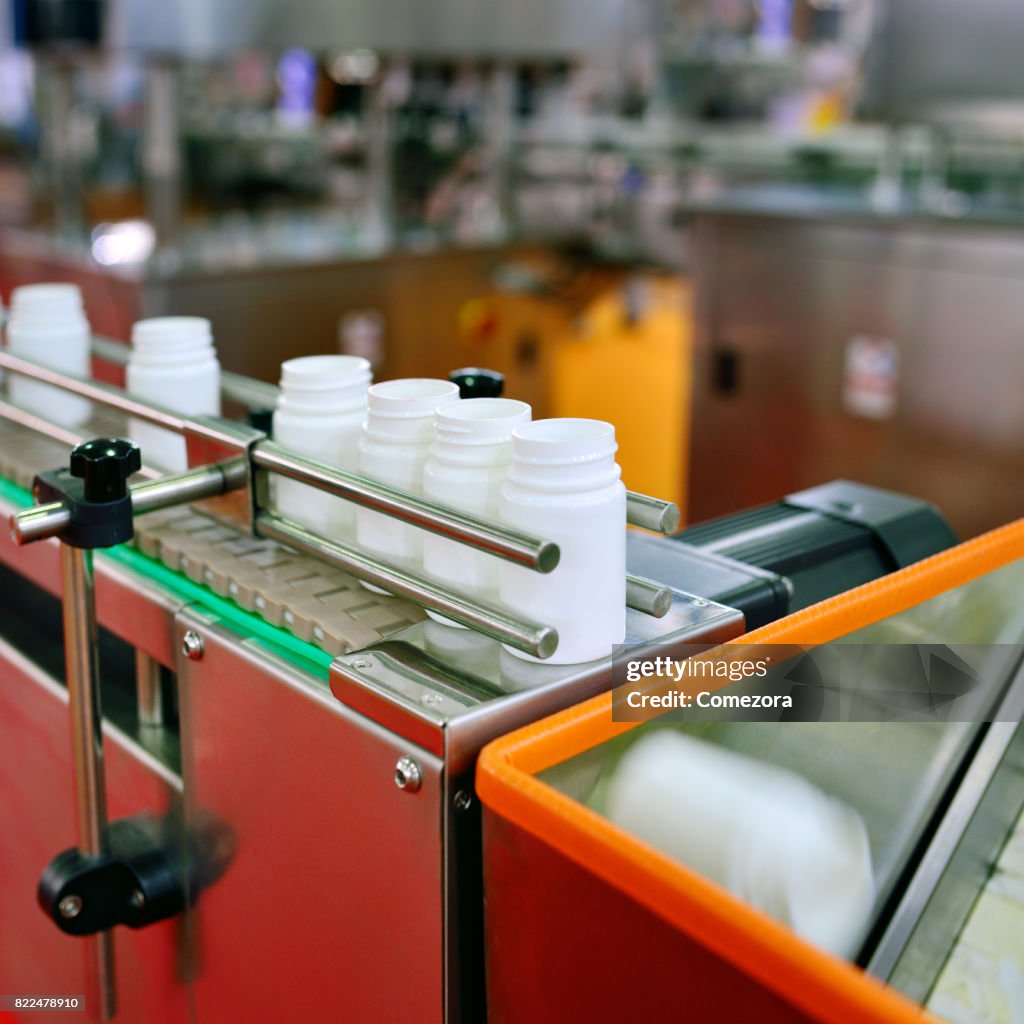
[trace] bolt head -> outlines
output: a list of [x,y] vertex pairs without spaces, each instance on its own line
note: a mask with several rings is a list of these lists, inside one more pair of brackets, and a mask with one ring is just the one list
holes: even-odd
[[196,632],[192,630],[188,630],[184,635],[182,643],[182,653],[190,660],[198,661],[202,658],[204,650],[204,645],[201,636]]
[[146,901],[144,893],[139,889],[134,889],[130,895],[128,901],[131,907],[136,910],[141,910],[145,905]]
[[454,797],[454,805],[457,811],[462,812],[468,811],[472,805],[472,794],[466,790],[458,790]]
[[394,778],[396,787],[405,793],[416,793],[422,786],[422,772],[418,763],[410,757],[404,756],[399,759],[396,764]]
[[81,913],[83,906],[83,902],[80,896],[72,894],[65,897],[58,903],[58,910],[61,916],[66,919],[71,919],[75,918]]

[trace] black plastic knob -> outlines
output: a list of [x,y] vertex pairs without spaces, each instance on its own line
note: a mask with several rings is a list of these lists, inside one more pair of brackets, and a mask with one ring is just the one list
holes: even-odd
[[461,398],[499,397],[503,394],[505,380],[504,375],[500,372],[483,368],[471,367],[465,367],[454,371],[449,374],[449,380],[457,384],[459,388]]
[[70,461],[70,474],[84,481],[84,497],[86,501],[98,503],[117,501],[127,496],[127,479],[141,468],[141,455],[139,447],[133,441],[117,438],[98,438],[81,444],[72,450]]

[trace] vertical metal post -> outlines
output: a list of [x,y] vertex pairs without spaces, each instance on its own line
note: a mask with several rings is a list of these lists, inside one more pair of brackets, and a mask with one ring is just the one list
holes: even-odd
[[75,67],[64,55],[53,57],[42,57],[37,64],[36,88],[41,115],[42,147],[53,208],[55,234],[60,241],[78,242],[83,237],[84,221],[81,203],[79,136],[75,123]]
[[515,98],[516,80],[513,66],[500,62],[490,71],[487,93],[487,115],[484,129],[486,133],[488,153],[487,186],[496,216],[493,230],[495,237],[502,238],[508,234],[511,218],[511,191],[512,163],[515,151]]
[[[65,659],[71,723],[77,822],[79,846],[85,854],[98,855],[104,853],[106,817],[102,727],[97,650],[98,633],[96,624],[92,551],[61,544],[61,561],[63,589]],[[115,1015],[113,936],[110,930],[87,938],[86,966],[89,1004],[99,1008],[99,1020],[109,1020]]]
[[389,69],[385,68],[380,80],[371,85],[366,121],[367,138],[365,167],[367,191],[366,215],[367,219],[366,228],[373,240],[382,244],[390,241],[394,229],[393,206],[394,200],[392,138],[392,119],[389,77]]
[[160,664],[143,651],[136,649],[136,687],[137,711],[140,727],[160,727],[163,723],[163,709]]
[[154,228],[158,247],[162,250],[172,248],[177,240],[182,210],[182,160],[179,135],[179,78],[177,66],[169,60],[154,59],[146,67],[145,110],[142,151],[142,165],[147,216]]

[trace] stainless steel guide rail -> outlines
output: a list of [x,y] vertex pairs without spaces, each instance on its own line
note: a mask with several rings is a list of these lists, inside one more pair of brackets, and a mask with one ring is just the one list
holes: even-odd
[[[238,374],[221,370],[221,395],[226,399],[237,403],[253,411],[273,409],[277,401],[279,390],[276,386]],[[111,365],[122,367],[127,365],[131,350],[128,345],[106,338],[93,336],[91,350],[94,357]]]
[[[216,417],[191,418],[133,397],[117,387],[58,372],[0,349],[0,368],[46,383],[116,411],[237,455],[212,464],[135,485],[130,489],[135,514],[253,487],[255,502],[252,532],[310,553],[369,582],[535,656],[546,658],[557,648],[557,633],[552,627],[518,618],[502,609],[454,593],[435,582],[401,570],[297,526],[260,507],[261,488],[254,483],[256,471],[278,474],[539,573],[551,572],[559,563],[557,545],[308,459],[273,443],[253,430],[244,435]],[[68,511],[55,502],[20,512],[11,518],[12,535],[19,544],[59,534],[67,525]],[[673,532],[679,525],[679,509],[673,504],[630,492],[627,506],[629,523],[662,532]],[[663,616],[672,602],[670,589],[637,577],[627,577],[627,605],[655,617]],[[233,375],[227,381],[234,400],[263,404],[276,396],[276,388]],[[10,405],[11,416],[32,429],[73,442],[82,438]],[[111,350],[124,347],[100,340],[93,349],[100,358],[119,362]],[[8,411],[8,403],[0,403],[0,416]]]
[[[677,532],[681,523],[680,510],[676,504],[631,491],[627,494],[627,521],[632,525],[667,535]],[[279,388],[271,384],[226,371],[221,372],[221,393],[224,398],[254,410],[264,410],[273,409],[279,396]],[[123,367],[127,365],[130,353],[130,346],[95,335],[92,342],[92,352],[95,357],[112,365]]]
[[539,658],[549,657],[557,647],[557,631],[552,627],[522,619],[503,609],[458,595],[437,583],[383,564],[348,546],[326,540],[298,525],[271,514],[261,513],[254,524],[258,534],[320,558],[400,597],[404,597],[467,626]]
[[251,453],[255,468],[274,472],[410,524],[542,573],[550,572],[557,566],[559,555],[558,546],[508,528],[328,466],[292,452],[270,441],[258,442]]

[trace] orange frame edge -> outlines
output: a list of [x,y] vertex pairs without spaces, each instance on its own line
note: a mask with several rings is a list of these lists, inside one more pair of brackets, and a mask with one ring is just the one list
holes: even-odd
[[[641,723],[612,721],[612,694],[608,692],[493,741],[481,752],[475,776],[478,795],[487,808],[555,848],[729,961],[812,1016],[830,1005],[830,1019],[903,1024],[934,1019],[919,1005],[845,961],[816,948],[714,884],[622,830],[608,820],[535,778],[538,772],[629,731]],[[767,643],[822,644],[896,614],[1024,556],[1024,518],[740,637],[724,646]]]

